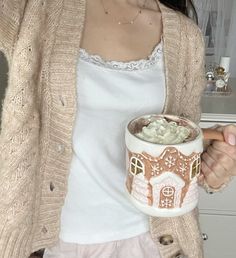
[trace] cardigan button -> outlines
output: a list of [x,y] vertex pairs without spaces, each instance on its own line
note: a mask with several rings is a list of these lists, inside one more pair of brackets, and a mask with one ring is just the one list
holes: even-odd
[[181,113],[180,116],[181,117],[185,117],[188,116],[184,113]]
[[42,233],[46,234],[48,231],[46,227],[44,226],[43,225],[41,232],[42,230]]
[[172,236],[170,235],[164,235],[160,237],[159,240],[160,244],[165,245],[169,245],[173,243],[174,241]]
[[170,257],[171,258],[186,258],[188,257],[184,255],[182,251],[178,251],[177,253]]
[[58,144],[57,149],[58,153],[63,153],[65,149],[65,146],[62,144]]
[[55,188],[55,186],[53,182],[50,182],[50,191],[53,191]]
[[63,95],[59,95],[59,99],[61,103],[61,104],[64,108],[65,104],[65,101],[63,97],[61,96]]

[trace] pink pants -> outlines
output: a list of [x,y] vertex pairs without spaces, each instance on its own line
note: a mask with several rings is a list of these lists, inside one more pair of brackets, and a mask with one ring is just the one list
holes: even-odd
[[82,244],[66,243],[61,240],[55,246],[51,248],[46,249],[43,258],[128,258],[159,258],[161,257],[159,253],[158,249],[156,245],[153,241],[149,232],[127,239],[105,243],[97,244],[86,245]]

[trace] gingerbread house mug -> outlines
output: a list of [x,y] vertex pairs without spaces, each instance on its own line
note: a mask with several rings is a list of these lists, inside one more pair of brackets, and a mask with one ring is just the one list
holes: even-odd
[[[171,115],[160,115],[152,114],[138,117],[129,122],[126,128],[125,138],[126,146],[126,161],[127,175],[125,184],[128,196],[132,203],[140,210],[148,215],[162,217],[172,217],[181,215],[190,211],[196,207],[198,202],[198,189],[197,178],[200,173],[200,165],[201,161],[200,156],[203,150],[203,138],[223,140],[223,134],[215,130],[207,130],[205,131],[188,119]],[[165,132],[158,136],[157,143],[151,134],[157,130]],[[187,138],[183,140],[179,135],[184,135],[187,129],[188,134]],[[163,129],[162,123],[167,124],[169,130]],[[155,126],[148,126],[152,123],[158,122]],[[147,130],[141,135],[143,128]],[[162,121],[160,126],[158,121]]]

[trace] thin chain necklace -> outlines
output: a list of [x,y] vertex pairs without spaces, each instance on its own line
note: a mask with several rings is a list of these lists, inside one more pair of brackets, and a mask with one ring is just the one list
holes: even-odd
[[[144,5],[143,3],[142,8],[140,8],[134,17],[129,21],[121,22],[123,21],[117,21],[117,24],[122,25],[130,25],[134,24],[137,19],[142,12],[142,10],[145,6],[147,0],[145,0]],[[107,9],[104,4],[104,0],[101,0],[101,1],[103,8],[104,12],[106,15],[110,15],[110,13]]]

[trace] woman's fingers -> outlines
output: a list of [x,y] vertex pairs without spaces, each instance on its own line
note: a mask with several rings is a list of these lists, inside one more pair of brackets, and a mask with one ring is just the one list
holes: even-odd
[[228,175],[224,168],[218,163],[206,152],[202,155],[202,159],[201,170],[208,185],[213,188],[217,188],[227,181]]
[[[230,175],[230,170],[234,167],[235,163],[234,159],[225,152],[223,150],[225,149],[218,149],[214,147],[214,143],[213,145],[209,146],[207,150],[207,152],[209,155],[219,166],[223,167],[225,172],[226,172],[229,177]],[[215,164],[211,165],[214,166],[214,165]],[[219,171],[218,169],[217,171]]]
[[216,128],[223,132],[224,137],[225,141],[224,142],[220,141],[212,141],[210,145],[206,149],[202,156],[202,163],[201,167],[202,171],[202,175],[200,175],[199,180],[200,183],[205,180],[208,185],[213,188],[218,188],[225,183],[228,182],[231,177],[236,175],[236,126],[234,125],[224,126]]

